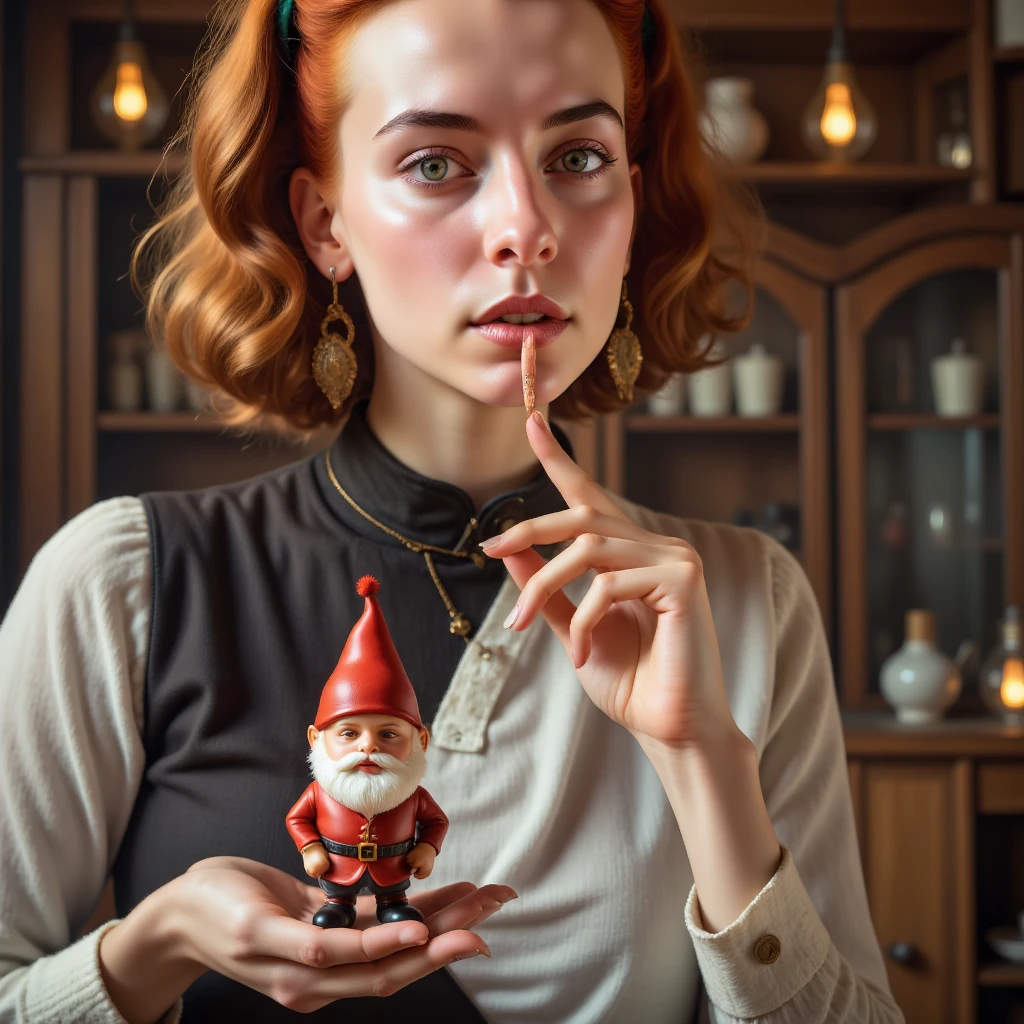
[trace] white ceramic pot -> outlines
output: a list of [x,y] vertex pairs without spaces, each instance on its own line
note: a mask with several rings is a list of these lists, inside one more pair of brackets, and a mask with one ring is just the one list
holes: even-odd
[[980,357],[967,353],[964,341],[959,338],[953,340],[951,353],[933,358],[931,362],[932,381],[936,412],[942,417],[958,417],[976,415],[981,411],[984,387],[984,364]]
[[754,343],[746,354],[733,357],[732,362],[737,409],[741,417],[765,417],[777,415],[781,409],[784,377],[784,366],[781,357],[766,352],[762,344]]
[[[110,355],[110,359],[107,370],[107,387],[110,404],[114,411],[127,413],[136,412],[142,408],[143,394],[143,375],[139,357],[140,332],[133,330],[125,330],[112,333],[107,340],[107,348]],[[141,340],[145,341],[145,335],[141,334]]]
[[[732,376],[728,360],[715,366],[700,370],[687,376],[687,396],[690,410],[693,415],[703,417],[725,416],[731,412],[732,386]],[[724,349],[717,343],[708,355],[716,359],[724,355]]]
[[933,612],[922,609],[911,609],[905,616],[905,643],[882,663],[880,674],[880,687],[883,697],[895,709],[897,721],[908,723],[924,723],[937,721],[956,700],[962,688],[961,673],[956,664],[938,649],[935,643],[935,620]]
[[148,397],[148,405],[151,411],[165,413],[177,410],[181,402],[183,391],[183,379],[180,372],[164,349],[152,348],[146,353],[146,378]]
[[723,77],[708,80],[705,87],[706,101],[705,109],[700,116],[700,124],[705,140],[729,160],[740,163],[758,159],[764,152],[769,140],[769,129],[764,116],[753,107],[754,84],[750,79],[735,77]]
[[994,0],[993,10],[994,20],[994,38],[997,46],[1015,46],[1024,45],[1024,2],[1020,0]]
[[668,417],[684,414],[685,408],[685,378],[683,374],[673,374],[662,388],[648,397],[647,402],[648,411],[653,415]]

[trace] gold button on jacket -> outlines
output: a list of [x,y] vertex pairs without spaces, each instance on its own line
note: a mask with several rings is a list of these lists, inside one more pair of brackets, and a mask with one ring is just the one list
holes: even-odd
[[781,948],[780,940],[774,935],[770,934],[765,934],[758,941],[755,947],[755,953],[758,959],[761,963],[768,964],[774,963],[778,958],[780,954]]

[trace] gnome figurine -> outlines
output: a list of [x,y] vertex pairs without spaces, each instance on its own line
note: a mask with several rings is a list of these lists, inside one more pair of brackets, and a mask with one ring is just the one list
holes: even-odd
[[430,734],[421,722],[416,696],[396,650],[376,597],[380,585],[373,576],[361,577],[356,591],[365,598],[364,612],[353,627],[336,666],[323,689],[315,721],[308,729],[309,762],[314,780],[287,814],[286,826],[302,856],[305,872],[318,880],[326,899],[311,921],[322,928],[354,926],[356,894],[366,889],[377,897],[377,920],[384,923],[424,918],[406,899],[411,874],[423,879],[430,874],[450,822],[420,783],[426,769],[425,754]]

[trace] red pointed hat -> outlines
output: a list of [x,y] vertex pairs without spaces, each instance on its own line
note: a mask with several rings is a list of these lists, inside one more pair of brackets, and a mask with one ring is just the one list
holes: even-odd
[[355,590],[366,599],[363,613],[352,629],[336,666],[322,692],[314,726],[319,731],[341,717],[360,714],[387,714],[402,718],[417,728],[422,728],[416,695],[395,648],[382,612],[375,596],[379,589],[379,581],[367,574],[358,580]]

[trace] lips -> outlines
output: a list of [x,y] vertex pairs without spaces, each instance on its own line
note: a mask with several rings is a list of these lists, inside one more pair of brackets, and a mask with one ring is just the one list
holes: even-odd
[[[472,326],[481,326],[495,321],[507,314],[539,314],[551,320],[564,321],[569,317],[556,302],[541,294],[536,294],[531,296],[509,296],[492,305],[477,318],[471,321]],[[544,323],[543,319],[534,323]]]

